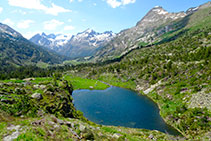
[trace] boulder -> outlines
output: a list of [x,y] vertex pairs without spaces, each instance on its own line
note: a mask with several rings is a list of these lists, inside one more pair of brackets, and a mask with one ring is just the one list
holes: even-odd
[[39,93],[34,93],[34,95],[33,93],[31,97],[38,100],[42,100],[43,98],[43,96]]
[[79,129],[82,133],[83,132],[87,129],[86,128],[84,125],[80,124]]
[[153,139],[154,137],[151,133],[148,137],[149,139]]
[[113,133],[113,137],[118,139],[119,138],[122,136],[123,136],[123,135],[119,133],[115,133],[114,135]]

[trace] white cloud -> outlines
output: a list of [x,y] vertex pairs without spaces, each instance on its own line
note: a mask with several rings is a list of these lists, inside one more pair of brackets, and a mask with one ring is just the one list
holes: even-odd
[[[70,4],[71,3],[75,0],[69,0]],[[77,0],[78,2],[82,2],[84,0]]]
[[135,0],[122,0],[122,4],[125,5],[129,4],[134,3],[137,1]]
[[17,27],[22,29],[26,29],[30,27],[30,23],[31,24],[35,22],[31,20],[26,20],[19,22],[17,25]]
[[59,26],[64,24],[65,23],[60,21],[53,19],[50,21],[45,21],[44,24],[44,29],[47,30],[54,30]]
[[116,8],[120,6],[129,4],[134,3],[137,1],[135,0],[120,0],[122,1],[114,0],[106,0],[107,4],[109,4],[112,8]]
[[10,26],[14,26],[14,22],[10,19],[9,18],[5,19],[2,23],[6,24]]
[[65,9],[62,7],[58,6],[53,3],[52,2],[52,7],[48,8],[44,10],[47,14],[55,15],[56,16],[60,13],[73,12],[71,10]]
[[65,25],[64,30],[74,30],[75,28],[76,27],[69,25],[71,26],[66,26]]
[[68,22],[72,22],[72,19],[68,19]]
[[54,15],[56,16],[60,13],[71,12],[71,10],[66,9],[62,7],[58,6],[53,3],[51,3],[51,7],[48,7],[42,4],[41,1],[43,0],[7,0],[9,1],[9,5],[13,6],[20,7],[28,9],[41,10],[48,14]]
[[106,0],[109,5],[113,8],[119,7],[121,4],[122,3],[116,0]]
[[0,13],[4,10],[2,9],[4,8],[0,7]]

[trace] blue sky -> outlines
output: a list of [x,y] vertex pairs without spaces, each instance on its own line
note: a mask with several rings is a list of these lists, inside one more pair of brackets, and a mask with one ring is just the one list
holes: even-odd
[[117,33],[122,30],[134,26],[149,10],[155,6],[162,6],[166,10],[170,12],[175,12],[184,11],[191,7],[195,7],[209,1],[207,0],[0,0],[0,22],[6,24],[10,26],[19,32],[24,36],[28,38],[37,33],[46,32],[44,33],[51,34],[49,33],[75,34],[81,32],[89,28],[93,29],[98,32],[111,31]]

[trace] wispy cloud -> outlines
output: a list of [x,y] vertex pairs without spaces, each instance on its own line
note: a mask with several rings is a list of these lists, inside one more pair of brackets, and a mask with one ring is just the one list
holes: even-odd
[[10,19],[8,18],[3,21],[1,22],[10,26],[14,26],[14,22]]
[[35,22],[31,20],[26,20],[19,22],[17,25],[17,27],[22,29],[26,29],[30,27],[30,23],[31,24]]
[[112,8],[116,8],[120,6],[129,4],[134,3],[137,1],[135,0],[120,0],[122,1],[114,0],[106,0],[107,4],[109,4]]
[[44,29],[47,30],[54,30],[59,26],[63,25],[65,23],[60,21],[53,19],[49,21],[45,21],[44,24]]
[[45,12],[47,14],[55,15],[56,16],[60,13],[71,12],[71,10],[63,8],[63,7],[55,5],[54,3],[51,3],[51,6],[49,7],[46,6],[41,3],[41,0],[8,0],[9,4],[9,5],[19,7],[28,9],[41,10]]

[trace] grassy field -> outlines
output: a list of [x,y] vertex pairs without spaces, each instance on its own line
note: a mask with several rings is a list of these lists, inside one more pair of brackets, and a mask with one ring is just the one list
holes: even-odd
[[95,89],[100,90],[108,88],[109,86],[103,83],[98,80],[83,78],[77,76],[69,75],[65,75],[63,78],[66,80],[71,82],[73,86],[74,90],[79,89]]

